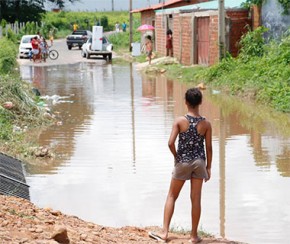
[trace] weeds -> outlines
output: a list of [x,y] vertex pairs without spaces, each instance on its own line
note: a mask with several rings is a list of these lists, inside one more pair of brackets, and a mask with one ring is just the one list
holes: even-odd
[[[175,233],[186,235],[190,235],[191,230],[190,229],[186,229],[182,227],[178,226],[174,226],[174,225],[170,228],[170,232]],[[201,226],[198,231],[198,235],[201,237],[213,237],[214,235],[205,231],[206,230],[203,230],[202,226]]]
[[[0,149],[6,152],[10,152],[12,155],[20,154],[24,155],[27,154],[27,144],[23,144],[24,140],[25,130],[33,128],[38,127],[45,124],[52,123],[45,119],[43,115],[43,111],[38,107],[33,99],[34,95],[30,89],[30,85],[24,82],[16,75],[11,75],[9,76],[0,76],[0,145]],[[11,102],[13,105],[13,107],[9,109],[4,108],[3,105],[6,102]]]
[[250,97],[259,102],[270,106],[277,110],[289,113],[290,111],[290,71],[289,67],[290,61],[290,34],[286,35],[281,41],[273,41],[268,44],[263,44],[260,37],[265,29],[261,28],[244,36],[241,42],[244,46],[238,58],[226,58],[219,63],[199,73],[196,77],[204,79],[213,86],[227,89],[232,94]]

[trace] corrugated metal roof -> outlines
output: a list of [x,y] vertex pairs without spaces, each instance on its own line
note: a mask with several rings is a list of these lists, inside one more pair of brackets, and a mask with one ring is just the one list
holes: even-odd
[[[201,3],[195,4],[179,7],[175,8],[159,9],[154,11],[157,13],[172,13],[181,11],[186,10],[203,10],[203,9],[207,10],[211,9],[213,10],[218,9],[218,0],[214,0],[212,1]],[[246,1],[244,0],[226,0],[224,1],[225,7],[226,9],[239,8],[241,8],[241,4]]]
[[26,183],[25,177],[24,174],[23,165],[21,161],[17,159],[11,157],[2,153],[0,153],[0,194],[14,196],[24,198],[29,200],[29,187]]

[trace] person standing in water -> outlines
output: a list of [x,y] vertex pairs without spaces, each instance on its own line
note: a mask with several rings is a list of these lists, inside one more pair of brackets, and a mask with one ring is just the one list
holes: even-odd
[[[190,198],[192,207],[191,211],[192,227],[190,239],[190,243],[197,243],[201,241],[201,238],[197,234],[201,211],[201,200],[202,184],[210,179],[211,175],[212,153],[212,130],[210,122],[199,114],[199,108],[202,102],[202,92],[197,88],[191,88],[186,91],[185,96],[185,102],[188,111],[186,115],[177,118],[174,122],[168,144],[171,152],[175,159],[175,163],[168,195],[165,203],[163,225],[163,231],[160,233],[148,232],[149,236],[154,239],[165,242],[167,240],[169,231],[170,223],[174,211],[175,203],[184,184],[188,180],[190,180],[191,192]],[[177,150],[176,151],[175,142],[178,135],[179,137]]]
[[151,64],[151,63],[153,48],[152,40],[150,35],[149,34],[146,38],[145,44],[146,48],[146,55],[148,59],[149,65]]

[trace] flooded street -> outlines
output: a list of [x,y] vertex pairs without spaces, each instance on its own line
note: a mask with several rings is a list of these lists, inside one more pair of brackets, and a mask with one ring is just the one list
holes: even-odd
[[[183,96],[188,86],[176,81],[167,80],[164,76],[150,77],[140,75],[134,66],[91,62],[67,65],[41,66],[21,66],[22,77],[39,90],[43,96],[62,96],[51,108],[59,117],[60,124],[51,127],[39,134],[39,145],[54,147],[61,155],[60,159],[53,161],[49,159],[42,166],[26,165],[27,182],[30,186],[31,201],[41,207],[50,207],[98,224],[117,227],[131,225],[143,227],[155,225],[162,226],[163,209],[170,181],[173,162],[167,143],[174,118],[186,113]],[[217,91],[205,90],[201,113],[213,123],[213,160],[212,179],[203,185],[202,212],[200,225],[205,232],[243,242],[257,244],[289,243],[290,209],[289,191],[290,187],[290,116],[283,115],[255,106],[250,106],[222,95]],[[189,184],[186,184],[177,202],[171,225],[175,228],[190,229],[190,211]]]

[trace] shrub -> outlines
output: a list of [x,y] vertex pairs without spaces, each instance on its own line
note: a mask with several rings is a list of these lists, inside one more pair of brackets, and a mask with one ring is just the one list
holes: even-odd
[[5,74],[11,72],[12,70],[16,65],[16,58],[17,52],[15,44],[16,43],[4,37],[0,39],[0,74]]
[[241,46],[240,53],[239,57],[245,60],[246,61],[251,57],[256,56],[261,57],[264,53],[264,47],[265,41],[263,35],[268,29],[262,26],[261,26],[256,29],[257,30],[251,31],[243,35],[239,44]]

